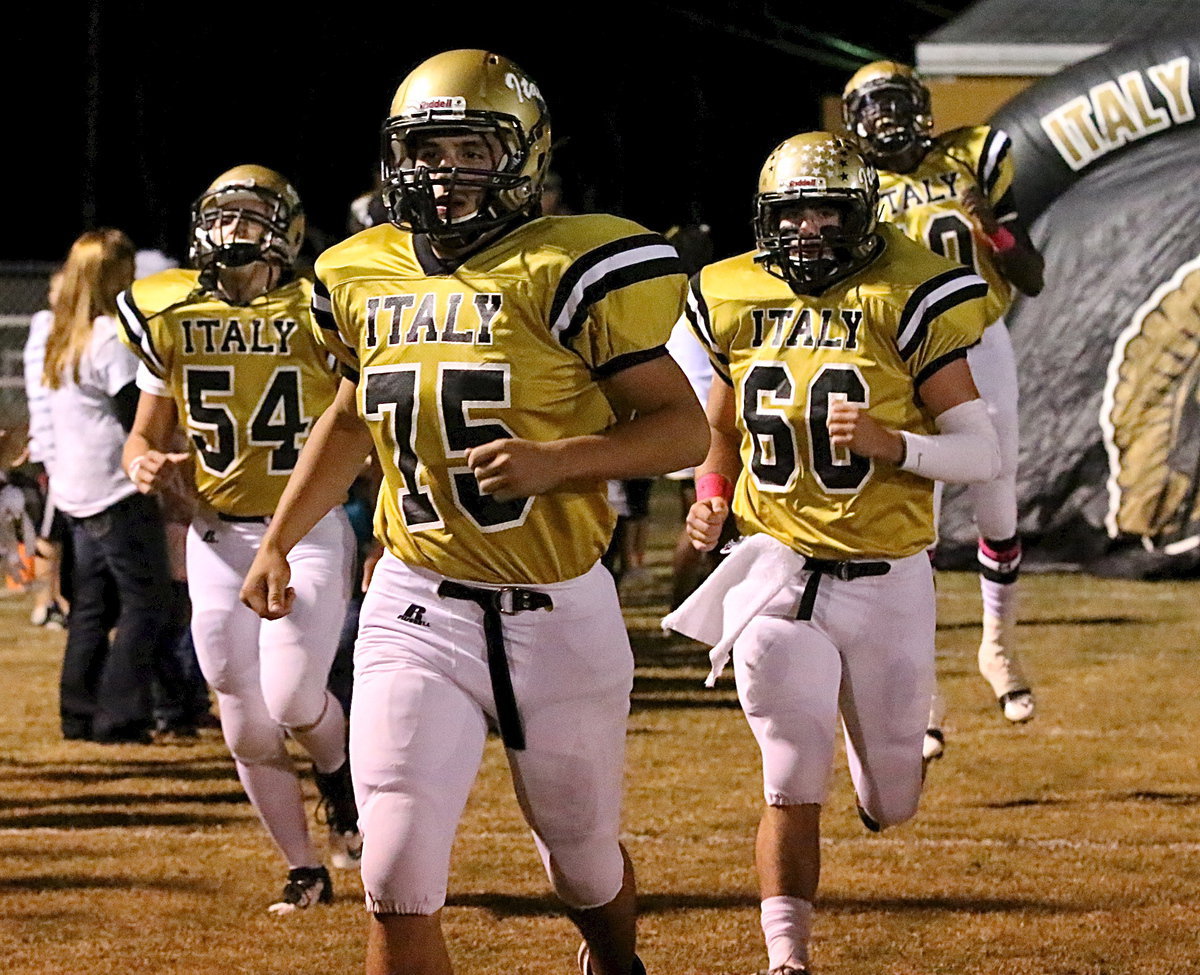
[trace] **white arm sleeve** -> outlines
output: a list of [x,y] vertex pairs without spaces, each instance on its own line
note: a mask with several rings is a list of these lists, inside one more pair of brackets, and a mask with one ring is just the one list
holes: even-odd
[[990,481],[999,474],[1001,461],[998,438],[983,400],[977,398],[950,408],[936,418],[938,435],[923,435],[900,431],[907,451],[900,468],[930,479],[950,483],[973,483]]

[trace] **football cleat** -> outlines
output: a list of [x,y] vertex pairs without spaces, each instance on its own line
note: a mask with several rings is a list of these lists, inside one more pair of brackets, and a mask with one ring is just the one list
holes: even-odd
[[998,699],[998,703],[1006,719],[1015,724],[1027,722],[1035,716],[1035,702],[1032,692],[1027,689],[1009,691]]
[[332,865],[339,869],[351,869],[357,867],[361,859],[363,842],[357,823],[358,814],[353,792],[349,763],[347,759],[334,773],[323,774],[314,770],[314,775],[321,799],[318,809],[318,820],[326,823],[329,828],[329,846]]
[[785,964],[768,970],[760,970],[755,975],[813,975],[812,969],[807,966],[797,966]]
[[942,757],[945,749],[945,739],[944,734],[939,728],[931,727],[925,731],[922,749],[923,760],[927,763]]
[[[873,819],[861,805],[856,803],[856,808],[861,821],[868,830],[874,833],[878,833],[882,831],[882,827],[880,823]],[[772,970],[773,973],[778,970]]]
[[[590,951],[586,941],[580,943],[577,955],[577,959],[580,975],[592,975],[592,971],[589,964]],[[639,957],[635,954],[632,968],[631,969],[631,975],[646,975],[646,970]]]
[[356,831],[351,832],[339,833],[331,829],[329,839],[330,859],[333,866],[338,869],[359,869],[363,847],[362,834]]
[[316,867],[303,867],[290,869],[280,900],[269,906],[268,910],[272,915],[281,916],[305,909],[318,903],[331,903],[333,898],[333,890],[331,880],[327,870],[323,865]]

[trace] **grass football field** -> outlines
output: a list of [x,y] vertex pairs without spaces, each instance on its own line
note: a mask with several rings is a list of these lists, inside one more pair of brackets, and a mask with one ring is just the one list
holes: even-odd
[[[1025,576],[1020,634],[1038,694],[1039,716],[1022,728],[1007,725],[974,667],[979,607],[976,577],[948,572],[939,577],[939,671],[949,707],[947,755],[932,766],[918,818],[880,836],[860,826],[841,756],[824,819],[822,882],[812,958],[817,974],[1183,975],[1200,969],[1200,583],[1135,583],[1066,575]],[[12,975],[342,975],[361,971],[366,920],[357,876],[335,873],[335,904],[279,919],[264,910],[281,889],[284,870],[246,800],[220,740],[165,746],[107,746],[63,742],[58,734],[56,682],[64,637],[29,626],[26,598],[0,600],[0,971]],[[640,950],[651,975],[744,975],[765,966],[752,865],[753,836],[761,801],[756,749],[738,707],[730,675],[713,691],[701,686],[708,665],[702,647],[658,631],[668,592],[667,527],[660,524],[651,558],[652,583],[628,599],[627,617],[638,661],[629,739],[625,840],[638,870],[641,895]],[[460,829],[444,922],[458,972],[468,975],[572,973],[577,936],[558,913],[509,788],[503,752],[494,738]]]

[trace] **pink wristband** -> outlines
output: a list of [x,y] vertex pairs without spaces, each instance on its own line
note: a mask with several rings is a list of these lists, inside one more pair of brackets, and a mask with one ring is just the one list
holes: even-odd
[[695,483],[697,502],[713,497],[721,496],[727,503],[733,499],[734,485],[723,475],[717,472],[709,472],[697,478]]
[[1010,251],[1016,247],[1017,243],[1016,238],[1008,228],[1001,226],[992,234],[987,235],[993,249],[995,253],[1002,254]]

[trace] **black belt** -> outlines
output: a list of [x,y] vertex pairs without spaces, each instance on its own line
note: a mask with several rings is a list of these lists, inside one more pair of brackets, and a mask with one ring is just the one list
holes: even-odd
[[218,512],[217,516],[219,520],[232,523],[250,523],[267,524],[270,516],[246,516],[229,514]]
[[838,561],[805,556],[805,567],[811,574],[805,585],[796,617],[797,620],[811,620],[821,575],[829,575],[842,580],[853,580],[861,577],[885,575],[890,571],[891,565],[888,561]]
[[517,587],[489,589],[467,585],[450,580],[442,580],[437,591],[440,597],[473,601],[480,606],[484,615],[484,631],[488,666],[497,713],[497,718],[502,739],[507,749],[522,750],[526,747],[524,733],[513,689],[505,648],[501,616],[541,609],[553,610],[553,603],[550,595],[544,592]]

